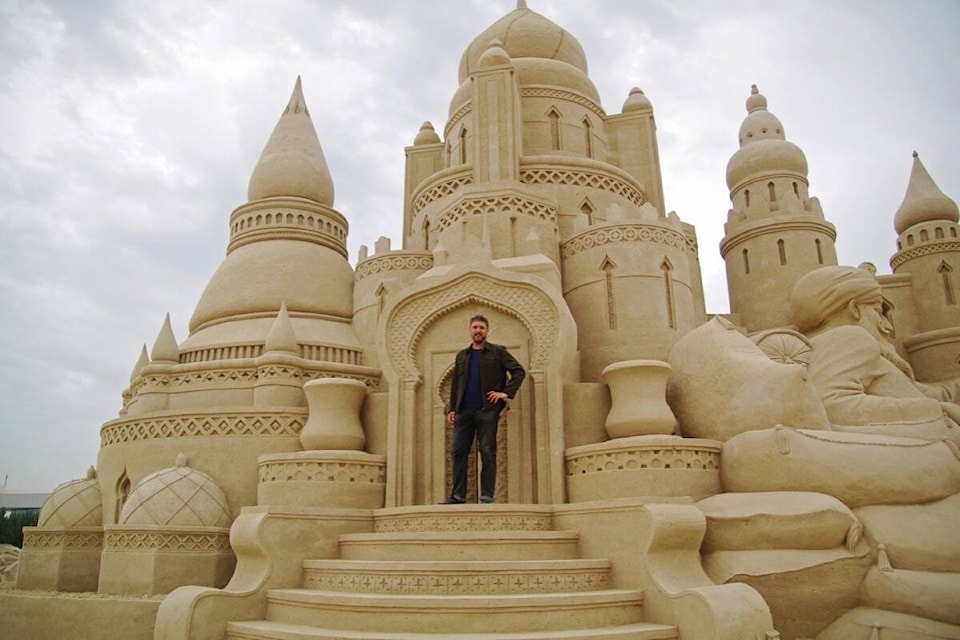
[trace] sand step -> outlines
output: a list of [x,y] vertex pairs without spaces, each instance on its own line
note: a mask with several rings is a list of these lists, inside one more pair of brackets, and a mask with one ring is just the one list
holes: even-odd
[[445,596],[439,595],[406,595],[332,592],[304,589],[279,589],[268,591],[266,620],[298,625],[382,632],[445,633],[455,629],[457,633],[509,633],[533,631],[583,629],[634,624],[642,622],[642,592],[638,590],[607,590],[587,592],[535,594],[492,594]]
[[461,633],[457,632],[423,633],[401,633],[337,630],[264,621],[228,622],[226,637],[230,640],[675,640],[679,637],[676,627],[656,624],[638,623],[605,628],[497,633]]
[[371,533],[345,534],[339,537],[340,557],[346,560],[423,561],[468,561],[550,559],[577,559],[578,533],[571,531],[488,531],[466,532],[450,532]]
[[602,590],[610,587],[610,562],[606,560],[557,560],[467,561],[393,562],[350,560],[308,560],[303,562],[304,588],[329,591],[364,593],[425,594],[442,595],[573,592]]
[[423,532],[438,532],[519,531],[553,531],[553,509],[547,505],[490,504],[485,505],[438,505],[399,507],[378,510],[375,515],[374,531],[380,533]]

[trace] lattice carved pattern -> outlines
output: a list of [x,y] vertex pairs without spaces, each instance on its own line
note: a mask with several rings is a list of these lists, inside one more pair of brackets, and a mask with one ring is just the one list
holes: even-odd
[[892,268],[896,269],[905,262],[915,258],[936,253],[951,253],[960,251],[960,242],[950,241],[952,242],[936,242],[907,249],[895,255],[890,262]]
[[375,532],[380,533],[464,532],[477,531],[527,531],[540,532],[553,530],[553,522],[551,514],[483,513],[473,513],[461,512],[454,516],[428,514],[409,516],[397,516],[378,518],[375,523]]
[[552,352],[559,325],[558,313],[551,300],[539,291],[525,287],[504,285],[482,276],[473,275],[465,278],[449,286],[413,299],[395,312],[389,324],[388,349],[391,359],[398,371],[406,377],[415,378],[419,375],[415,362],[415,350],[430,324],[429,319],[434,318],[442,311],[448,311],[472,304],[485,304],[521,320],[533,338],[530,369],[543,369]]
[[520,170],[520,181],[527,184],[541,184],[574,186],[595,188],[620,195],[638,207],[643,205],[645,201],[643,194],[638,189],[621,179],[611,175],[583,170],[544,168],[529,168]]
[[566,466],[567,475],[572,476],[584,474],[627,470],[650,469],[677,469],[717,471],[720,465],[720,452],[715,450],[667,448],[647,449],[625,450],[584,454],[568,458]]
[[440,199],[451,195],[464,186],[474,182],[471,174],[455,176],[439,183],[426,189],[416,197],[412,205],[412,212],[414,216],[420,212],[423,208]]
[[425,575],[414,573],[378,573],[374,571],[358,571],[342,572],[308,570],[304,571],[304,588],[339,592],[438,595],[499,594],[515,594],[577,592],[607,589],[610,585],[607,571],[561,570],[546,572],[529,573],[520,571],[479,574],[473,571]]
[[680,233],[657,226],[636,223],[602,227],[588,230],[572,238],[561,245],[562,257],[567,258],[587,250],[604,245],[625,242],[646,242],[664,245],[683,250],[687,249],[686,237]]
[[469,199],[460,202],[441,216],[437,222],[437,230],[442,231],[466,217],[497,213],[512,213],[519,214],[550,222],[555,224],[557,219],[557,212],[555,208],[546,204],[512,195],[485,198]]
[[358,264],[356,270],[356,281],[358,282],[371,275],[386,273],[403,270],[426,271],[432,268],[434,262],[432,254],[404,254],[400,255],[391,255],[375,256]]
[[138,531],[122,531],[113,530],[105,532],[104,538],[104,551],[161,551],[194,552],[230,551],[229,530],[223,532],[193,533]]
[[520,90],[521,97],[528,98],[542,97],[555,99],[566,100],[583,106],[592,111],[601,118],[606,118],[606,113],[596,102],[581,94],[554,88],[538,87],[522,87]]
[[146,440],[185,437],[230,436],[278,436],[297,437],[306,421],[306,411],[299,414],[253,414],[231,415],[190,415],[128,420],[105,425],[101,430],[101,447],[128,442]]
[[97,550],[101,549],[103,542],[103,534],[95,532],[45,531],[41,529],[23,529],[23,548],[37,549],[67,549],[71,550],[84,549]]
[[384,463],[370,463],[335,461],[308,461],[270,461],[260,463],[258,467],[258,480],[261,484],[273,482],[346,482],[361,484],[384,484],[386,479]]

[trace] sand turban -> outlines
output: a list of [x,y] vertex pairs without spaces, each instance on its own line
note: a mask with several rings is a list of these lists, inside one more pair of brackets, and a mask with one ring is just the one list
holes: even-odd
[[805,274],[795,285],[790,296],[791,310],[794,324],[803,332],[817,328],[833,315],[846,307],[850,301],[867,304],[881,302],[881,287],[873,276],[868,272],[858,268],[842,266],[826,266]]

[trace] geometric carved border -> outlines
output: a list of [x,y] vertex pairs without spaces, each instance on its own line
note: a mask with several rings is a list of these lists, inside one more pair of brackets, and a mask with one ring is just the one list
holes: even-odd
[[960,251],[960,242],[954,241],[946,242],[932,242],[929,244],[913,247],[897,253],[891,258],[890,263],[893,269],[897,268],[905,262],[914,258],[935,253],[943,253]]
[[258,464],[258,482],[261,484],[273,482],[348,482],[360,484],[382,484],[386,482],[386,463],[331,461],[288,460],[286,461],[263,461]]
[[358,282],[370,275],[402,270],[426,271],[433,267],[434,259],[432,253],[414,253],[404,252],[403,254],[393,255],[374,256],[358,264],[356,268],[356,278]]
[[646,242],[664,245],[683,250],[687,249],[687,240],[683,234],[657,226],[638,223],[628,223],[588,230],[572,238],[561,245],[562,257],[567,258],[592,248],[609,244],[625,242]]
[[413,299],[403,305],[395,311],[388,325],[388,352],[395,367],[405,378],[416,378],[419,374],[415,361],[415,353],[420,340],[439,312],[445,312],[473,304],[484,304],[517,318],[523,323],[532,337],[531,368],[542,369],[552,353],[559,326],[559,316],[552,300],[541,292],[528,286],[508,285],[481,275],[472,274],[444,287]]
[[643,469],[690,470],[717,471],[720,466],[720,451],[716,448],[678,448],[662,445],[649,448],[621,449],[613,451],[587,453],[567,456],[566,471],[567,476],[616,471]]
[[102,548],[103,532],[88,532],[63,530],[45,531],[41,528],[24,528],[23,533],[23,547],[31,549],[52,549],[75,550],[85,549],[98,550]]
[[107,530],[104,535],[104,551],[160,551],[189,553],[218,552],[230,550],[229,529],[224,529],[216,532],[206,532],[188,533],[133,530],[127,531]]
[[638,207],[646,203],[643,193],[627,182],[612,175],[577,169],[560,169],[544,167],[531,167],[522,169],[520,173],[520,181],[525,184],[541,184],[574,186],[594,188],[619,195]]
[[535,514],[526,514],[509,513],[505,514],[460,512],[456,517],[436,514],[414,514],[406,516],[397,516],[377,517],[375,521],[375,532],[380,533],[466,532],[491,531],[533,531],[538,532],[553,531],[553,517],[551,513]]
[[522,87],[520,91],[521,97],[543,97],[567,100],[583,106],[592,111],[601,118],[606,118],[606,112],[593,100],[579,93],[558,89],[546,87]]
[[229,415],[217,414],[182,415],[140,419],[135,418],[105,424],[101,430],[101,447],[128,442],[157,439],[188,437],[229,436],[298,436],[306,420],[306,409],[301,413],[274,413],[262,414],[248,413]]

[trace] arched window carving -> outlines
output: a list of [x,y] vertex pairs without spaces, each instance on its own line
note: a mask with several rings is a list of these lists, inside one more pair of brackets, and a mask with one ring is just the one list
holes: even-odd
[[613,273],[616,267],[615,263],[611,262],[610,258],[605,256],[600,266],[600,269],[604,276],[605,295],[607,304],[607,310],[608,328],[614,331],[617,327],[616,302],[615,298]]
[[818,264],[824,265],[824,263],[821,239],[815,239],[815,243],[818,262]]
[[750,275],[750,266],[748,250],[745,248],[742,252],[744,266],[744,270],[745,274]]
[[119,523],[120,515],[132,489],[132,485],[125,468],[121,473],[115,485],[115,506],[114,523]]
[[550,129],[551,149],[557,151],[561,149],[560,121],[561,115],[555,108],[551,108],[547,113]]
[[467,164],[468,160],[467,145],[467,140],[468,132],[465,126],[460,130],[459,139],[459,144],[460,164]]
[[941,276],[944,291],[946,305],[957,305],[956,297],[952,280],[952,267],[945,262],[941,262],[937,270],[937,271]]
[[585,117],[583,122],[585,141],[585,154],[589,159],[594,157],[592,124],[589,117]]
[[676,320],[676,310],[672,272],[673,268],[671,263],[668,258],[664,257],[661,267],[664,282],[665,304],[667,315],[668,328],[675,329],[677,325]]
[[785,243],[783,239],[779,239],[777,242],[778,251],[780,263],[782,266],[787,264],[787,257],[785,247]]

